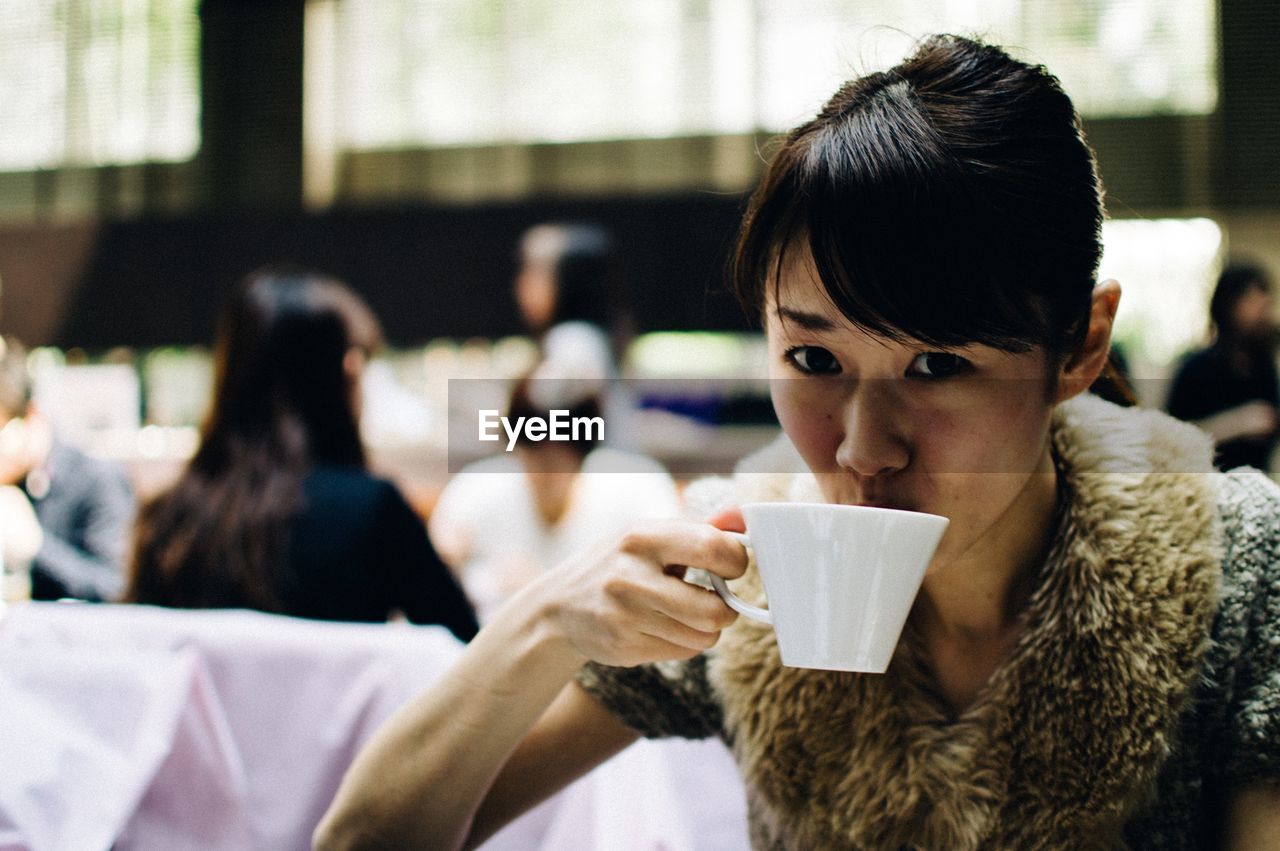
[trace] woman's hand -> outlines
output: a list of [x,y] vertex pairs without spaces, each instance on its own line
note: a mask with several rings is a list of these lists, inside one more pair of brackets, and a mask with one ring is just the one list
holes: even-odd
[[1280,414],[1270,403],[1260,400],[1253,400],[1221,412],[1196,423],[1211,434],[1217,443],[1238,439],[1268,439],[1280,429]]
[[556,633],[582,661],[591,660],[611,665],[629,666],[656,661],[690,658],[714,645],[720,634],[737,616],[714,592],[682,580],[685,567],[698,567],[728,579],[740,577],[747,567],[747,552],[737,540],[704,522],[668,520],[639,525],[616,541],[603,544],[543,575],[508,604],[512,606],[538,606]]
[[20,417],[15,417],[8,420],[0,430],[0,485],[18,485],[36,464],[37,458],[34,450],[31,430],[26,420]]
[[26,566],[33,560],[39,551],[43,541],[42,528],[27,495],[14,485],[2,484],[0,488],[0,529],[4,533],[0,545],[0,553],[5,564]]
[[704,522],[662,521],[643,525],[546,573],[513,597],[478,634],[452,669],[393,715],[357,757],[314,837],[318,848],[333,849],[364,847],[456,847],[483,838],[511,818],[626,746],[636,736],[571,681],[587,659],[620,666],[690,657],[711,646],[736,616],[712,591],[682,581],[684,566],[695,566],[731,579],[743,574],[748,560],[739,541]]

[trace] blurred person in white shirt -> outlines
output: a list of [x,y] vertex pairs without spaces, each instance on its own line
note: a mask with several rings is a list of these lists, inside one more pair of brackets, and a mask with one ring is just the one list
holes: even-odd
[[[575,441],[532,440],[522,430],[512,450],[470,464],[449,480],[430,516],[430,535],[440,555],[457,573],[483,624],[505,600],[537,576],[604,536],[615,535],[640,519],[677,517],[680,506],[678,491],[671,476],[660,463],[647,457],[602,445],[582,430]],[[609,420],[595,395],[555,398],[567,388],[589,388],[589,384],[552,382],[528,377],[515,386],[507,412],[508,421],[538,416],[547,421],[552,410],[566,410],[568,421],[600,417],[608,429]]]

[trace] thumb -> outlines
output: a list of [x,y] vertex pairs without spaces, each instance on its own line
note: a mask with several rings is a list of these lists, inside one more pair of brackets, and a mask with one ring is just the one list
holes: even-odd
[[723,531],[746,532],[746,525],[739,506],[729,506],[714,513],[708,517],[707,522]]

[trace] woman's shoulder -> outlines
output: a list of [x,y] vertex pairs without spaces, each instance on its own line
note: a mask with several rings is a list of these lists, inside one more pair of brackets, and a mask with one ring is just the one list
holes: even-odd
[[[1222,539],[1222,568],[1218,610],[1213,629],[1216,653],[1228,667],[1241,663],[1252,664],[1266,661],[1258,653],[1258,643],[1280,647],[1280,486],[1259,471],[1243,468],[1216,475]],[[1265,664],[1274,664],[1276,673],[1280,673],[1279,657]],[[1275,655],[1274,651],[1268,650],[1263,656]]]
[[479,475],[520,473],[523,469],[518,458],[513,453],[501,452],[466,464],[454,475],[453,479]]
[[1280,487],[1265,475],[1249,468],[1218,475],[1224,549],[1220,603],[1213,627],[1205,687],[1209,690],[1206,708],[1215,731],[1215,771],[1235,786],[1264,781],[1273,784],[1280,775]]
[[652,457],[636,452],[605,446],[591,450],[583,461],[582,472],[588,474],[645,474],[669,477],[669,472],[663,464]]
[[1156,409],[1134,406],[1126,408],[1087,393],[1058,405],[1053,416],[1052,437],[1055,456],[1069,477],[1079,474],[1213,474],[1213,439],[1202,430]]
[[318,465],[310,471],[303,481],[303,489],[305,510],[312,514],[365,516],[375,514],[407,503],[398,487],[393,482],[362,469],[332,465]]
[[535,378],[564,378],[588,380],[601,380],[613,377],[616,371],[608,335],[599,327],[583,321],[568,321],[554,326],[546,332],[542,340],[542,361],[533,373]]
[[1223,524],[1224,546],[1224,580],[1240,582],[1253,578],[1259,585],[1270,585],[1280,580],[1280,485],[1261,472],[1250,468],[1241,468],[1219,475],[1218,504]]
[[340,493],[353,491],[365,494],[394,486],[389,481],[360,468],[335,465],[320,464],[312,468],[304,479],[304,486],[307,490],[330,491]]
[[1280,510],[1280,485],[1266,473],[1250,467],[1242,467],[1221,474],[1220,502],[1225,512],[1230,511],[1244,516],[1267,515]]
[[326,540],[339,538],[358,548],[376,547],[378,551],[410,540],[416,546],[419,537],[426,538],[425,524],[406,496],[394,482],[360,469],[326,466],[320,466],[309,472],[303,483],[303,508],[294,521],[294,534],[304,539],[309,537]]
[[475,518],[469,516],[497,502],[517,500],[527,491],[523,476],[523,469],[517,457],[508,453],[500,453],[467,464],[450,477],[443,487],[433,510],[433,517],[438,513],[443,517],[457,518],[469,522]]
[[589,322],[578,320],[571,320],[556,324],[547,330],[542,339],[544,351],[564,353],[564,350],[577,351],[589,350],[590,354],[600,357],[607,363],[610,359],[610,346],[608,333],[601,327]]
[[703,478],[692,483],[684,490],[684,500],[687,513],[693,517],[705,517],[728,505],[760,501],[823,501],[816,482],[803,460],[785,433],[780,433],[774,440],[741,460],[735,466],[732,476]]

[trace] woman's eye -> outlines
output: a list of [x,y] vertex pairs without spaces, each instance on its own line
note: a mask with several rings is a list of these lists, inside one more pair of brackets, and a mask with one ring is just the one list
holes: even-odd
[[789,350],[785,356],[792,365],[804,374],[817,375],[831,375],[840,373],[841,368],[834,355],[828,350],[815,346],[799,346]]
[[932,379],[939,379],[951,377],[964,371],[970,365],[962,356],[945,352],[924,352],[914,358],[908,371],[909,375]]

